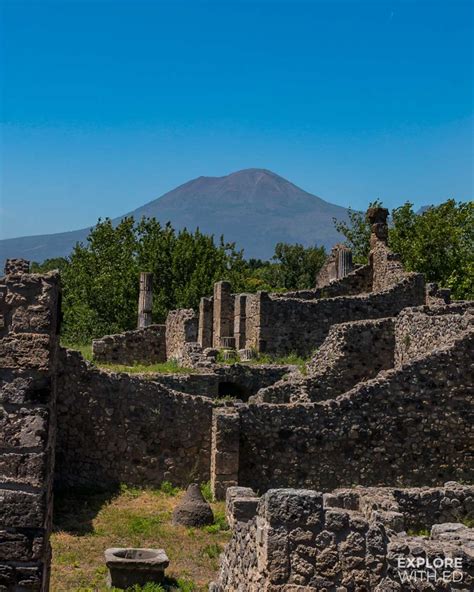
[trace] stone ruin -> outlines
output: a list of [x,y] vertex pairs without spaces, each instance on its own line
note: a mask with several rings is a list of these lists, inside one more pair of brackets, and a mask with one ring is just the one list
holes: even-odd
[[[223,500],[228,492],[228,513],[235,533],[224,554],[214,590],[309,592],[313,590],[409,590],[393,569],[395,553],[431,557],[447,552],[472,553],[471,531],[462,524],[472,513],[472,489],[448,482],[471,483],[473,474],[473,302],[449,302],[449,293],[425,282],[421,274],[405,272],[398,257],[387,247],[387,211],[380,208],[367,212],[372,225],[371,250],[368,265],[354,266],[346,249],[335,248],[312,289],[285,293],[233,294],[229,282],[217,282],[212,296],[202,299],[198,310],[171,311],[164,325],[145,325],[136,330],[93,341],[94,358],[115,364],[150,363],[173,359],[190,368],[189,374],[140,376],[98,369],[76,352],[59,346],[60,280],[57,273],[30,274],[27,261],[8,261],[0,289],[0,590],[48,590],[52,493],[54,487],[115,487],[119,484],[159,486],[164,479],[180,486],[210,481],[215,497]],[[285,355],[292,351],[309,359],[305,375],[292,365],[219,364],[217,360],[225,355],[246,360],[258,354]],[[406,535],[409,530],[431,529],[430,539]],[[439,590],[469,589],[452,582]],[[465,564],[464,583],[471,577]],[[446,509],[463,508],[451,515]]]
[[234,487],[227,489],[226,512],[233,534],[222,559],[218,578],[210,587],[211,592],[243,591],[292,592],[308,592],[314,590],[332,592],[372,590],[376,592],[411,590],[472,590],[474,586],[474,531],[460,522],[474,517],[474,487],[451,482],[440,488],[365,488],[339,489],[329,493],[300,489],[272,489],[259,498],[250,488]]

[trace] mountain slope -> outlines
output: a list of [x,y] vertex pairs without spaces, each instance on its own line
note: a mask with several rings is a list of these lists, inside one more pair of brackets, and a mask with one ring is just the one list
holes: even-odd
[[[227,241],[236,241],[238,248],[244,248],[246,257],[271,258],[276,242],[301,243],[307,246],[317,244],[329,248],[341,238],[335,230],[332,218],[347,219],[347,209],[329,203],[303,190],[272,172],[262,169],[247,169],[221,177],[200,177],[184,184],[128,214],[138,219],[144,216],[154,216],[164,224],[169,220],[176,229],[186,227],[193,230],[198,226],[202,232],[214,234],[218,238],[222,233]],[[77,241],[85,241],[89,228],[71,232],[0,240],[0,260],[10,257],[22,257],[37,261],[68,254]]]

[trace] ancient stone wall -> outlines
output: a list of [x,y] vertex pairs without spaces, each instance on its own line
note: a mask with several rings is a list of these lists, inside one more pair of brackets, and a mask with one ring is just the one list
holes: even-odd
[[452,342],[462,332],[474,324],[474,302],[461,302],[448,305],[424,306],[404,309],[395,321],[396,346],[395,357],[395,364],[399,366],[417,357],[428,353],[440,345]]
[[263,292],[248,296],[247,300],[246,321],[247,347],[263,352],[282,354],[294,352],[304,356],[310,355],[325,339],[332,325],[350,321],[396,316],[405,307],[424,304],[424,278],[419,274],[407,274],[403,280],[386,291],[355,296],[344,296],[313,301],[274,296]]
[[[474,563],[471,551],[473,531],[462,524],[443,523],[446,516],[442,510],[434,515],[427,509],[435,498],[458,507],[457,520],[474,517],[471,504],[474,488],[452,483],[438,489],[384,490],[366,490],[359,488],[324,494],[311,490],[275,489],[258,498],[252,490],[238,486],[227,491],[226,511],[233,531],[232,537],[221,558],[219,577],[210,587],[210,592],[253,592],[257,590],[272,592],[292,592],[307,590],[324,590],[331,592],[366,590],[377,592],[418,590],[433,591],[470,590],[474,584]],[[418,557],[431,560],[431,566],[435,558],[458,558],[461,567],[448,569],[451,579],[444,580],[443,569],[432,570],[430,579],[418,578],[403,586],[399,559],[414,559]],[[432,531],[429,536],[409,535],[403,530],[411,525],[416,514],[415,524],[425,519],[424,528]],[[411,505],[407,513],[407,506],[397,502],[401,499],[410,499]]]
[[198,335],[198,318],[192,309],[177,309],[179,310],[170,311],[167,317],[166,324],[166,345],[167,359],[180,362],[184,354],[184,348],[186,343],[197,343]]
[[348,390],[358,383],[375,377],[381,370],[393,367],[395,346],[394,323],[392,319],[379,319],[350,322],[332,326],[326,339],[307,366],[307,376],[295,374],[259,391],[253,402],[283,403],[319,401],[334,398]]
[[59,321],[59,279],[55,272],[42,276],[26,273],[29,266],[15,260],[7,265],[8,275],[0,279],[0,589],[5,591],[36,590],[48,590],[50,555],[49,535],[51,528],[52,506],[52,482],[56,425],[56,373]]
[[192,480],[207,481],[210,475],[211,426],[213,404],[210,399],[176,392],[150,380],[145,380],[122,373],[118,374],[98,370],[85,361],[78,352],[62,350],[59,378],[57,454],[57,482],[62,485],[72,486],[113,487],[120,483],[139,485],[158,486],[164,479],[183,486]]
[[251,404],[240,407],[240,459],[239,484],[263,491],[275,486],[314,487],[326,490],[349,484],[377,485],[403,483],[409,485],[438,484],[449,479],[469,480],[473,478],[472,452],[474,448],[472,426],[474,422],[472,401],[474,378],[471,356],[474,343],[474,331],[467,331],[450,344],[436,349],[429,355],[415,359],[400,368],[384,371],[375,378],[332,400],[309,404],[289,405]]
[[150,325],[148,327],[107,336],[92,341],[92,348],[94,359],[98,361],[117,364],[133,365],[134,363],[145,364],[149,364],[158,363],[166,361],[166,334],[165,325]]

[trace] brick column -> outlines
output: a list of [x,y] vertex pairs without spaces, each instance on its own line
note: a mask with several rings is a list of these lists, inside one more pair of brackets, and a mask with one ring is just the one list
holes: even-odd
[[199,318],[198,337],[198,341],[203,349],[213,347],[213,298],[201,298],[199,308]]
[[213,313],[213,347],[222,347],[221,337],[232,337],[234,326],[234,298],[231,292],[231,284],[226,281],[216,282],[214,286]]
[[20,268],[11,266],[7,269],[13,272],[0,280],[0,589],[5,591],[30,590],[46,592],[49,588],[50,552],[49,538],[52,518],[52,491],[56,421],[56,373],[58,342],[59,277],[54,272],[43,276],[24,273]]
[[225,499],[225,494],[228,487],[234,486],[238,485],[239,455],[240,421],[239,413],[235,409],[223,408],[215,408],[213,411],[211,453],[211,487],[215,499],[220,500]]
[[244,349],[246,345],[246,308],[247,294],[235,294],[234,313],[234,325],[235,347],[238,350]]

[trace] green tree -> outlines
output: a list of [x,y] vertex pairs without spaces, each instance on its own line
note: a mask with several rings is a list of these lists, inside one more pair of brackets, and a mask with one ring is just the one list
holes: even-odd
[[414,212],[412,204],[408,203],[392,211],[393,226],[389,229],[389,245],[395,252],[400,253],[406,270],[424,273],[427,280],[439,282],[443,286],[448,286],[452,289],[453,297],[460,299],[474,297],[474,276],[473,272],[474,260],[474,202],[463,203],[450,199],[438,206],[429,208],[419,215]]
[[95,337],[131,329],[136,327],[139,284],[138,280],[140,271],[152,271],[154,280],[153,317],[154,322],[163,322],[169,310],[180,307],[197,307],[202,296],[211,294],[214,282],[220,279],[229,279],[238,284],[245,268],[242,253],[235,250],[235,245],[224,243],[223,238],[217,246],[212,236],[203,235],[198,229],[192,233],[185,229],[178,233],[168,224],[163,226],[155,219],[143,219],[136,224],[132,217],[124,219],[115,227],[110,220],[100,221],[91,231],[85,245],[77,244],[62,275],[64,311],[63,335],[66,341],[84,343]]
[[281,287],[290,290],[306,289],[314,287],[315,279],[317,273],[322,266],[326,258],[325,247],[310,247],[306,248],[300,244],[291,245],[284,243],[278,243],[275,248],[275,253],[273,260],[277,262],[278,266],[278,282]]
[[32,262],[31,267],[31,273],[44,273],[55,270],[60,270],[58,271],[63,272],[69,263],[68,259],[63,257],[45,259],[42,263]]

